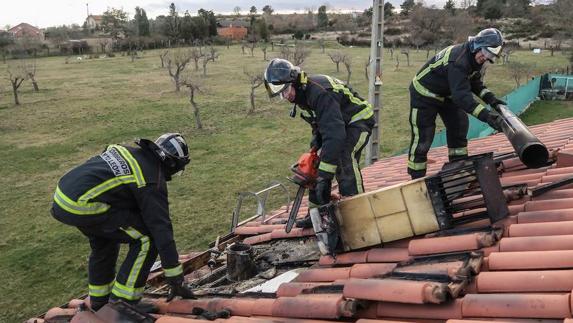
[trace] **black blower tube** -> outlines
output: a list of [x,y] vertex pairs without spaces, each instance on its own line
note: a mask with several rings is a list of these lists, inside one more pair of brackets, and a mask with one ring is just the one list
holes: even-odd
[[498,105],[496,110],[500,113],[503,119],[502,128],[504,134],[512,145],[520,160],[529,168],[539,168],[547,165],[549,156],[549,153],[546,147],[537,137],[533,135],[524,123],[505,105]]

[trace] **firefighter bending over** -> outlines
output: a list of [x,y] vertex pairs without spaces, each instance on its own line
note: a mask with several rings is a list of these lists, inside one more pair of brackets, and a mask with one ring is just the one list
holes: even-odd
[[[96,311],[110,301],[121,300],[136,305],[142,310],[151,311],[150,304],[140,303],[149,272],[159,253],[166,279],[171,288],[169,299],[178,296],[185,298],[193,298],[193,293],[184,284],[184,276],[176,248],[171,221],[169,215],[167,183],[175,173],[181,172],[190,161],[188,147],[181,134],[169,133],[161,136],[155,142],[142,138],[136,142],[139,147],[128,147],[120,145],[110,145],[100,154],[71,170],[60,179],[55,192],[52,214],[58,221],[76,227],[88,238],[91,249],[89,260],[89,294],[92,310]],[[117,258],[121,243],[129,243],[129,251],[117,274],[115,272]]]

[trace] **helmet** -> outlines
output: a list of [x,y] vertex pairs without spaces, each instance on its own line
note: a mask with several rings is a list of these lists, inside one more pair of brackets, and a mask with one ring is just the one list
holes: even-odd
[[186,165],[190,162],[188,146],[181,134],[177,133],[166,133],[157,138],[154,143],[161,149],[157,152],[160,158],[166,167],[170,176],[184,169]]
[[264,81],[269,97],[275,97],[285,91],[290,83],[296,82],[301,72],[299,67],[294,66],[290,61],[284,59],[274,58],[269,64],[265,70],[264,75]]
[[471,52],[474,53],[481,51],[488,60],[492,62],[500,56],[504,44],[504,40],[501,33],[498,29],[494,28],[488,28],[481,31],[475,36],[470,36],[468,40]]

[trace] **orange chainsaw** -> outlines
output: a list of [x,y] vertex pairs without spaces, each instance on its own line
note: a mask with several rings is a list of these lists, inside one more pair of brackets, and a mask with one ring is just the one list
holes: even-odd
[[307,152],[301,155],[296,164],[291,166],[291,170],[294,174],[288,179],[299,186],[290,212],[285,230],[288,234],[290,232],[294,224],[304,195],[307,188],[310,189],[315,186],[318,175],[318,167],[320,160],[316,147],[312,147],[309,152]]

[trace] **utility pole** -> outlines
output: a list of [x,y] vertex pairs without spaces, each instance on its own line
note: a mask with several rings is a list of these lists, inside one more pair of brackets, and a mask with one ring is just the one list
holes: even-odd
[[86,18],[89,17],[89,3],[86,3],[86,6],[87,14]]
[[384,16],[384,0],[373,0],[372,27],[369,76],[369,88],[368,99],[372,106],[374,114],[375,125],[366,148],[366,153],[365,164],[370,165],[379,159],[379,150],[380,132],[379,124],[380,120],[379,115],[382,108],[381,96],[382,92],[382,64],[383,42]]

